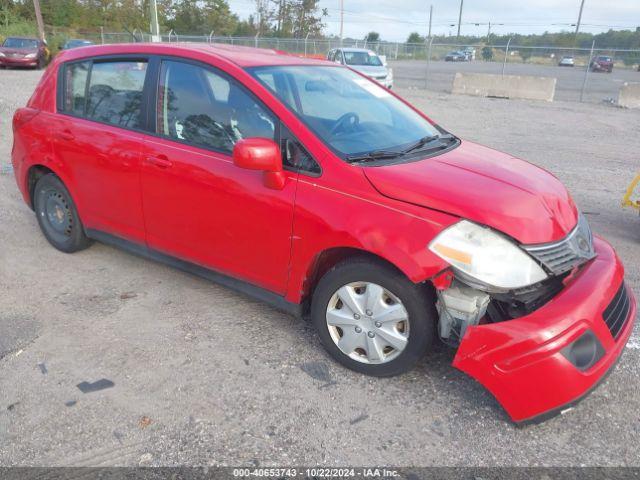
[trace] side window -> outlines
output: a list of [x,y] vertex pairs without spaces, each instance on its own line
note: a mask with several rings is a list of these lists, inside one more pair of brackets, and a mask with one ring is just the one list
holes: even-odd
[[281,132],[280,145],[283,158],[283,165],[291,169],[313,174],[320,174],[321,170],[320,166],[304,147],[286,127],[281,126]]
[[157,133],[168,137],[195,145],[218,150],[230,153],[238,140],[252,137],[275,138],[275,119],[245,91],[234,82],[205,68],[183,62],[163,61],[160,74],[157,111]]
[[94,62],[91,69],[86,110],[86,118],[127,128],[141,128],[141,104],[143,87],[148,63],[141,61],[111,61],[109,62]]
[[329,61],[334,61],[335,57],[335,50],[331,50],[328,55],[328,57],[327,57]]
[[86,86],[90,64],[90,62],[77,63],[67,64],[64,69],[64,97],[62,109],[63,111],[77,115],[84,115]]

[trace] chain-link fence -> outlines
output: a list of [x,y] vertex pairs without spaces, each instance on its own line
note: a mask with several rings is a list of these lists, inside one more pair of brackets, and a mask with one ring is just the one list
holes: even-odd
[[[434,41],[422,43],[371,42],[351,39],[334,39],[251,37],[235,37],[217,36],[214,31],[207,35],[182,35],[173,31],[161,35],[162,42],[192,42],[217,43],[273,49],[290,53],[324,59],[329,50],[341,47],[367,48],[383,56],[394,70],[394,77],[397,87],[425,88],[436,91],[449,92],[456,72],[463,72],[541,76],[557,78],[555,99],[568,101],[615,102],[621,85],[625,83],[640,83],[640,50],[601,48],[586,49],[582,48],[535,46],[521,46],[508,43],[504,45],[439,43]],[[138,31],[130,33],[95,32],[85,37],[98,43],[147,42],[153,40],[150,34]]]

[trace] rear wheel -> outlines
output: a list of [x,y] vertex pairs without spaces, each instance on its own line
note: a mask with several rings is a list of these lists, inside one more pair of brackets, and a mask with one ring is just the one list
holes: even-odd
[[48,174],[41,177],[36,184],[34,190],[34,208],[40,228],[51,245],[63,252],[70,253],[87,248],[91,242],[85,234],[74,203],[67,189],[57,176],[53,174]]
[[401,374],[412,368],[432,344],[436,314],[432,293],[423,285],[417,285],[411,282],[399,272],[381,263],[362,258],[348,260],[339,264],[322,277],[315,290],[312,301],[312,320],[327,351],[340,363],[350,369],[373,376],[391,376]]

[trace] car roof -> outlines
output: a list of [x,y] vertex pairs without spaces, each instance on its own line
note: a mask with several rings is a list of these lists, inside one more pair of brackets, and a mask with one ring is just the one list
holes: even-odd
[[167,55],[184,56],[188,58],[191,54],[204,54],[223,59],[242,67],[278,65],[328,65],[335,66],[334,62],[306,58],[271,49],[264,49],[224,44],[194,43],[127,43],[123,44],[97,45],[84,47],[80,50],[67,50],[59,54],[61,61],[75,60],[90,57],[105,55],[134,54]]
[[31,37],[15,36],[9,36],[5,38],[5,40],[10,39],[28,40],[32,40],[39,41],[41,40],[35,37]]

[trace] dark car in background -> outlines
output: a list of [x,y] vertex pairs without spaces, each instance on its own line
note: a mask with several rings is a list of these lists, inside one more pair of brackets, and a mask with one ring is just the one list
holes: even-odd
[[463,62],[468,60],[467,56],[464,52],[460,51],[453,51],[448,53],[445,57],[445,61],[458,62]]
[[605,56],[601,55],[594,58],[591,62],[590,67],[591,71],[598,72],[604,72],[611,73],[613,69],[613,59],[609,56]]
[[61,46],[61,50],[66,50],[85,46],[89,46],[94,45],[94,42],[84,39],[69,39]]
[[36,38],[12,37],[7,37],[0,48],[0,67],[24,67],[43,68],[47,63],[50,57],[50,53],[45,42]]

